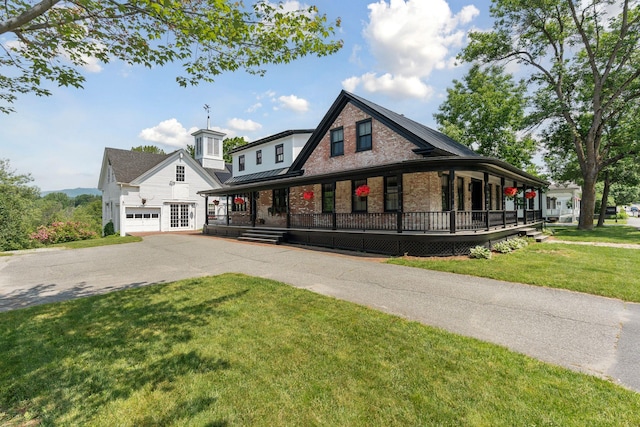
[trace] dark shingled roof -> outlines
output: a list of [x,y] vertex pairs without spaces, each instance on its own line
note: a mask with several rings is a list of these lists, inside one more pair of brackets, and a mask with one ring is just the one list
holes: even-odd
[[478,153],[440,132],[412,120],[400,114],[394,112],[356,95],[345,91],[346,96],[364,105],[369,109],[377,113],[382,117],[387,119],[394,123],[398,126],[405,129],[425,142],[432,146],[437,150],[452,155],[481,157]]
[[232,177],[232,164],[228,163],[225,163],[225,170],[220,170],[208,168],[204,168],[207,173],[212,176],[216,178],[219,182],[221,184],[228,180],[228,179]]
[[300,153],[291,166],[290,171],[297,171],[303,169],[304,163],[315,149],[331,126],[347,104],[351,103],[415,145],[414,152],[426,157],[445,156],[474,157],[482,157],[478,153],[438,131],[421,124],[363,98],[346,91],[342,90]]
[[110,148],[105,148],[105,155],[111,166],[117,182],[129,183],[144,173],[168,158],[170,154],[157,154]]

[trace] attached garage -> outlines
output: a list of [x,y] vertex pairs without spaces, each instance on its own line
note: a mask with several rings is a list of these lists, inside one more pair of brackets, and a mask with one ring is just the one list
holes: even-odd
[[156,232],[161,230],[160,225],[160,218],[161,208],[126,208],[126,223],[125,228],[127,232]]

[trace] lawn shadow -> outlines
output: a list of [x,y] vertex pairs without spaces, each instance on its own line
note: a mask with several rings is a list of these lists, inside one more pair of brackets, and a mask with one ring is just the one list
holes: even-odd
[[[82,286],[71,289],[64,296],[56,295],[55,298],[79,298],[58,304],[41,305],[21,310],[14,310],[0,315],[0,411],[15,416],[19,407],[35,405],[30,411],[38,414],[43,424],[54,424],[61,418],[73,424],[84,424],[101,408],[117,399],[125,399],[141,388],[168,390],[182,377],[219,372],[230,368],[229,361],[221,357],[205,356],[194,350],[173,350],[177,346],[193,340],[194,329],[205,326],[216,318],[229,316],[221,306],[227,301],[242,297],[248,290],[228,293],[203,300],[175,297],[176,289],[168,285],[140,288],[142,284],[132,283],[127,291],[83,298],[85,291]],[[186,410],[178,408],[180,401],[170,411],[173,417],[183,418],[185,410],[199,412],[215,402],[198,398],[196,403],[191,399]],[[44,285],[25,297],[33,296],[50,290]],[[194,279],[180,286],[197,285],[200,279]]]
[[74,299],[103,294],[115,291],[136,288],[149,285],[162,283],[164,282],[135,282],[128,284],[116,286],[108,286],[97,288],[87,284],[86,282],[82,282],[70,288],[60,289],[55,283],[45,284],[39,284],[26,289],[16,290],[7,294],[0,294],[0,312],[4,312],[44,304],[60,302]]

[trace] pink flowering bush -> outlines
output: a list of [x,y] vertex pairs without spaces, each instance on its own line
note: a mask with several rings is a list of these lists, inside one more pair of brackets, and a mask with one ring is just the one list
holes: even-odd
[[43,244],[51,244],[60,243],[97,238],[98,236],[96,232],[91,230],[90,225],[85,223],[70,221],[65,222],[55,222],[48,226],[39,226],[35,232],[31,233],[29,237],[33,241],[37,241]]

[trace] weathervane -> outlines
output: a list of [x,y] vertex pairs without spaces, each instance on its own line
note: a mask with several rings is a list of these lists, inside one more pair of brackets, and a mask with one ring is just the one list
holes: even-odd
[[206,104],[205,103],[204,108],[207,113],[207,124],[206,129],[209,129],[210,127],[210,115],[209,117],[210,108],[208,104]]

